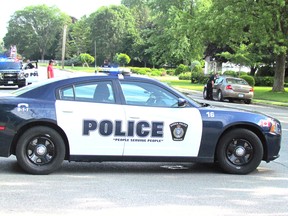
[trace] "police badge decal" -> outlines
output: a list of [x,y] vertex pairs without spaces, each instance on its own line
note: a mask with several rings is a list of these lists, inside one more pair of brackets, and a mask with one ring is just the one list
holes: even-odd
[[185,137],[185,136],[188,126],[186,123],[180,122],[177,122],[173,123],[169,125],[170,127],[172,138],[175,141],[183,141]]

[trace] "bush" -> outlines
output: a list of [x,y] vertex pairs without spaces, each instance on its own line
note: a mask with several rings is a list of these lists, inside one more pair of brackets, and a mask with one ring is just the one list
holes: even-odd
[[243,75],[239,77],[247,81],[249,85],[254,86],[255,86],[255,81],[254,77],[247,75]]
[[82,66],[82,64],[79,58],[80,57],[74,57],[68,60],[65,60],[64,62],[64,66]]
[[131,72],[136,74],[145,75],[146,75],[147,72],[146,72],[145,68],[141,68],[133,67],[132,69],[131,67]]
[[180,64],[175,70],[175,75],[177,76],[181,74],[181,73],[188,72],[189,71],[189,67],[183,64]]
[[171,76],[175,75],[175,69],[168,69],[167,71],[166,69],[166,74]]
[[226,76],[238,77],[238,75],[236,71],[226,71],[222,74]]
[[192,72],[191,77],[191,83],[195,84],[196,83],[202,83],[202,82],[204,75],[202,72]]
[[260,67],[257,71],[256,76],[263,76],[261,77],[267,76],[265,77],[270,76],[274,76],[274,68],[270,66],[262,66],[264,67]]
[[274,77],[268,76],[262,77],[256,76],[255,79],[255,86],[267,86],[272,87],[274,82]]
[[162,76],[162,71],[157,69],[152,69],[150,73],[151,76]]
[[179,74],[178,78],[180,79],[178,80],[190,80],[191,78],[191,72],[187,72]]

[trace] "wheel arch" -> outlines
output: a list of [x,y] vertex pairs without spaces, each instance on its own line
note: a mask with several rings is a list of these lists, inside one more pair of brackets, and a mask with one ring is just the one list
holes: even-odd
[[10,151],[11,154],[15,155],[16,151],[16,146],[18,141],[23,134],[29,129],[33,127],[42,126],[50,127],[51,128],[58,132],[64,141],[66,150],[65,154],[65,158],[66,160],[69,159],[70,151],[68,139],[65,132],[56,124],[52,122],[42,121],[33,121],[35,122],[31,122],[24,125],[20,128],[18,129],[17,134],[14,138],[12,144]]
[[251,131],[256,134],[261,141],[263,148],[263,153],[262,160],[266,158],[267,158],[267,143],[264,135],[258,127],[254,125],[246,124],[243,123],[243,124],[234,125],[227,128],[223,131],[217,142],[214,154],[214,160],[217,161],[217,158],[216,153],[218,148],[219,142],[223,136],[224,136],[229,132],[235,129],[246,129]]

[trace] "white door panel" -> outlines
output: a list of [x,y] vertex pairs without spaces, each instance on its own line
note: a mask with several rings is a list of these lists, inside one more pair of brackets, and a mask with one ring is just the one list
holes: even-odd
[[125,135],[115,138],[115,133],[117,133],[116,127],[118,127],[118,134],[126,127],[126,123],[124,113],[123,106],[112,104],[69,101],[63,101],[57,100],[56,105],[57,123],[65,132],[68,138],[70,151],[70,155],[113,155],[118,156],[123,154]]
[[132,137],[128,136],[125,143],[124,154],[126,156],[197,156],[199,151],[202,133],[202,119],[198,110],[194,108],[167,108],[155,107],[133,106],[125,106],[125,110],[127,115],[127,121],[132,122],[135,132]]

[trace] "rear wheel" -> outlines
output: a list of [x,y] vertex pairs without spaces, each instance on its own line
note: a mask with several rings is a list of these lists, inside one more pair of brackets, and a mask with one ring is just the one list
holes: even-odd
[[64,159],[65,155],[65,144],[62,138],[57,131],[51,128],[44,126],[39,126],[28,129],[20,138],[17,144],[16,149],[16,155],[18,164],[27,172],[33,174],[48,174],[54,171],[60,167]]
[[263,147],[261,141],[258,136],[251,131],[244,129],[236,129],[231,131],[224,135],[219,142],[216,152],[217,159],[220,166],[225,172],[235,174],[246,174],[251,172],[255,170],[259,165],[262,159],[263,155]]
[[223,101],[223,95],[221,90],[219,90],[217,94],[217,97],[218,101]]
[[244,100],[244,103],[247,104],[251,104],[251,99],[248,99]]

